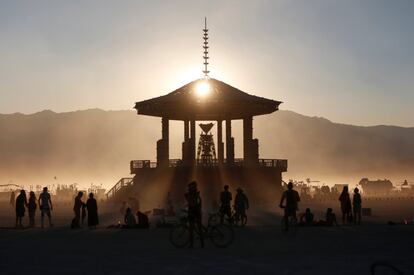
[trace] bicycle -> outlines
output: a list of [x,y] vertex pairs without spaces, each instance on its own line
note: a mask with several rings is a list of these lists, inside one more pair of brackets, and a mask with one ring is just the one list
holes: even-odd
[[247,223],[247,214],[237,213],[238,212],[233,210],[230,219],[229,217],[225,217],[224,213],[220,211],[219,212],[211,213],[209,215],[208,223],[214,225],[221,224],[222,222],[223,221],[230,225],[233,225],[237,227],[242,227],[246,225]]
[[[282,233],[289,233],[293,235],[295,235],[297,231],[297,220],[296,215],[292,215],[289,213],[287,214],[285,213],[281,220],[281,225]],[[283,209],[285,209],[285,207],[283,206],[279,206]],[[286,220],[286,219],[288,219],[287,223]]]
[[[212,224],[208,223],[207,227],[203,225],[201,227],[201,233],[197,227],[195,227],[195,235],[201,236],[202,235],[205,239],[209,239],[215,246],[220,248],[224,248],[232,244],[234,240],[234,231],[232,227],[226,224]],[[185,216],[180,219],[179,223],[170,230],[169,239],[172,245],[178,248],[184,248],[190,244],[190,233],[188,217]]]

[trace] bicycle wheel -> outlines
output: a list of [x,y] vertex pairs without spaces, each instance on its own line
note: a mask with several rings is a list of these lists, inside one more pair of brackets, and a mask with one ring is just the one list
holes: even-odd
[[170,230],[169,239],[172,245],[178,248],[182,248],[188,246],[190,241],[189,230],[187,226],[183,224],[179,224]]
[[212,242],[216,247],[223,248],[229,246],[234,240],[234,231],[232,227],[228,225],[224,224],[220,224],[215,226],[211,226],[208,231],[209,233],[208,235]]

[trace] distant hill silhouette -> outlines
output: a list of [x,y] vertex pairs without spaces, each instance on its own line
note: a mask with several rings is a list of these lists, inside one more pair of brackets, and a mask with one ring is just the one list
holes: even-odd
[[[81,184],[102,183],[107,186],[112,186],[118,178],[129,175],[129,160],[134,159],[155,159],[156,140],[160,138],[160,121],[156,118],[138,116],[132,111],[105,111],[97,109],[64,113],[45,111],[29,115],[18,114],[0,115],[0,184],[12,180],[16,183],[29,185],[77,182]],[[260,154],[262,158],[287,158],[289,162],[289,171],[287,177],[304,178],[309,177],[322,180],[355,181],[362,177],[384,178],[389,177],[401,180],[414,175],[414,128],[406,128],[390,126],[363,127],[333,123],[323,118],[309,117],[289,111],[280,111],[271,115],[254,118],[255,137],[259,138]],[[171,122],[171,159],[180,157],[183,130],[181,122]],[[236,141],[236,157],[242,155],[242,147],[241,122],[235,122],[234,127],[234,134]],[[58,179],[55,183],[53,179],[55,175]]]

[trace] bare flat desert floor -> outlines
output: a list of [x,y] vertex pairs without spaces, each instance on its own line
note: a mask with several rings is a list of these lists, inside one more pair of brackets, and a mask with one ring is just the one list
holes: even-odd
[[[1,213],[0,246],[0,274],[200,274],[354,274],[370,274],[370,266],[377,261],[392,264],[406,274],[414,274],[414,225],[386,225],[387,216],[369,217],[364,225],[355,226],[299,228],[295,236],[283,234],[280,227],[280,211],[255,213],[250,213],[249,225],[244,228],[236,228],[236,240],[230,247],[222,249],[216,248],[207,240],[205,249],[198,247],[191,249],[178,249],[169,244],[169,229],[152,228],[148,230],[134,230],[106,229],[106,226],[117,219],[117,214],[104,213],[114,206],[101,207],[101,227],[95,230],[84,229],[70,230],[68,225],[71,218],[71,204],[54,207],[67,210],[55,212],[55,224],[54,228],[12,229],[13,219],[12,210]],[[384,268],[375,274],[398,274]]]

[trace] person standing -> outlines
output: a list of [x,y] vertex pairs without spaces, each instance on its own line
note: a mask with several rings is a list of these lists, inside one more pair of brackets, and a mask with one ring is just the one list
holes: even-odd
[[229,220],[231,219],[231,208],[232,194],[229,190],[229,186],[227,185],[224,186],[224,191],[221,192],[220,196],[220,200],[221,204],[220,209],[221,223],[225,222],[224,221],[224,218],[226,215]]
[[35,215],[37,207],[36,201],[36,197],[34,192],[32,191],[30,191],[29,196],[28,208],[29,214],[29,223],[31,227],[35,227]]
[[93,193],[89,193],[89,198],[86,203],[86,208],[88,212],[88,225],[90,229],[95,229],[98,224],[99,224],[98,215],[97,201],[96,200]]
[[44,186],[43,191],[39,196],[38,202],[40,210],[41,210],[41,228],[44,228],[44,216],[47,215],[48,217],[49,223],[49,227],[51,227],[53,226],[52,222],[51,211],[53,211],[53,207],[51,199],[51,195],[49,194],[48,189],[49,188],[45,187]]
[[[293,182],[291,181],[290,180],[287,186],[288,190],[284,191],[281,198],[280,202],[279,207],[284,209],[284,217],[283,217],[285,225],[285,229],[287,232],[289,225],[289,217],[292,217],[295,222],[297,222],[297,217],[296,213],[298,209],[298,203],[300,202],[300,198],[299,193],[295,190],[293,190]],[[284,206],[284,201],[286,201],[286,203]]]
[[25,213],[25,209],[27,206],[28,205],[25,190],[21,190],[19,195],[17,196],[15,204],[16,216],[16,228],[19,227],[23,227],[22,222],[22,218],[23,218]]
[[13,209],[15,206],[15,192],[13,191],[11,191],[10,200],[10,205]]
[[81,190],[75,198],[75,200],[73,210],[75,214],[75,216],[72,222],[71,228],[73,229],[76,228],[80,228],[81,214],[81,210],[84,206],[86,204],[82,201],[83,193]]
[[238,188],[237,191],[237,193],[235,197],[234,210],[235,208],[235,219],[238,220],[242,220],[247,217],[246,212],[249,208],[249,202],[247,197],[244,192],[242,188]]
[[342,221],[344,225],[349,221],[351,217],[351,213],[352,209],[350,197],[348,189],[348,186],[344,186],[341,194],[339,198],[342,214]]
[[362,200],[358,187],[354,189],[353,202],[352,200],[354,219],[354,223],[355,225],[359,225],[361,224]]
[[[184,194],[187,202],[188,208],[189,233],[190,241],[190,248],[193,248],[194,240],[194,231],[199,232],[200,242],[202,247],[204,247],[204,241],[202,229],[202,201],[200,195],[200,193],[197,188],[197,183],[198,182],[194,181],[188,184],[188,192]],[[196,229],[197,226],[197,231]]]

